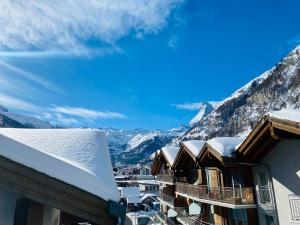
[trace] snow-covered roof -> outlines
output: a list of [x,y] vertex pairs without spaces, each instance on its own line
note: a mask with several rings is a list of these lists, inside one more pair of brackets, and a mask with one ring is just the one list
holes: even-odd
[[200,153],[200,152],[202,149],[205,143],[205,141],[199,140],[188,140],[190,141],[186,141],[182,142],[186,147],[187,148],[191,151],[193,155],[197,157]]
[[214,150],[218,151],[218,153],[222,156],[230,157],[232,154],[243,141],[246,138],[242,137],[217,137],[207,141],[207,144],[211,146]]
[[117,189],[114,177],[107,144],[105,134],[95,129],[22,129],[0,128],[0,155],[43,173],[96,195],[106,200],[110,200],[119,201],[119,193]]
[[179,147],[170,146],[166,146],[162,148],[162,151],[170,164],[171,164],[171,166],[173,165],[176,158],[177,154],[179,150]]
[[132,204],[136,203],[138,203],[136,204],[141,203],[141,198],[139,197],[134,196],[126,198],[127,203],[132,203]]
[[123,187],[119,190],[121,190],[121,198],[124,198],[136,196],[140,196],[140,191],[138,187]]
[[300,110],[298,109],[283,109],[279,111],[272,111],[267,114],[270,116],[279,119],[291,121],[298,122],[300,122]]
[[147,193],[143,195],[142,194],[141,201],[143,201],[147,198],[149,197],[153,198],[157,197],[157,194],[151,193]]

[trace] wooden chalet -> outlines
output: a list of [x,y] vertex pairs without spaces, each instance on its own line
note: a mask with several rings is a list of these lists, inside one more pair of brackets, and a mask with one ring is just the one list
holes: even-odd
[[[66,130],[62,129],[58,130],[4,129],[0,129],[0,225],[71,225],[81,223],[88,223],[94,225],[100,225],[117,224],[119,218],[124,219],[125,215],[125,209],[118,204],[118,192],[111,191],[105,192],[106,188],[100,177],[93,175],[83,170],[75,164],[70,164],[63,159],[50,154],[46,149],[50,147],[61,146],[62,152],[65,143],[59,143],[53,144],[54,140],[61,141],[72,137],[72,135],[77,135],[72,141],[73,145],[64,150],[74,149],[70,154],[76,154],[76,148],[80,148],[75,144],[81,141],[82,147],[94,142],[94,146],[102,146],[102,149],[95,149],[106,157],[108,153],[103,134],[96,131],[87,131],[74,129]],[[111,173],[103,175],[109,180],[113,180],[112,169]],[[102,163],[104,173],[109,170],[111,166],[104,168],[108,162]],[[41,146],[40,149],[33,146]],[[109,189],[114,190],[113,185]],[[77,139],[82,136],[83,140]],[[104,190],[102,195],[100,190]],[[39,141],[37,137],[41,137]],[[76,138],[77,142],[73,142]],[[85,142],[87,140],[92,142]]]
[[240,162],[246,164],[252,165],[254,186],[256,186],[256,196],[258,208],[259,225],[267,225],[272,223],[276,225],[283,224],[296,224],[300,222],[300,141],[300,110],[281,110],[283,111],[274,112],[264,116],[237,150]]

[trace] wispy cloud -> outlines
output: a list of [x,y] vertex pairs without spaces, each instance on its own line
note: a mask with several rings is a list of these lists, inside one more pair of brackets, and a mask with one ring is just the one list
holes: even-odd
[[185,110],[192,111],[196,111],[200,109],[206,104],[210,104],[213,108],[216,108],[223,102],[219,101],[210,101],[206,102],[198,102],[190,103],[176,104],[172,104],[172,106],[177,107],[175,108]]
[[0,93],[0,104],[6,107],[19,110],[30,112],[39,112],[41,111],[41,107],[38,106],[27,101],[22,100],[18,98],[17,98],[7,95]]
[[53,83],[47,80],[42,78],[42,77],[29,72],[19,68],[11,64],[7,63],[3,61],[0,61],[0,68],[8,70],[11,72],[6,76],[17,76],[23,79],[26,79],[36,83],[49,90],[59,93],[64,93],[58,86]]
[[[1,29],[0,38],[0,49],[2,49],[2,56],[27,57],[38,56],[65,55],[65,52],[73,52],[80,51],[85,48],[90,40],[95,40],[112,45],[121,38],[130,34],[141,34],[156,33],[165,27],[168,23],[168,19],[173,10],[183,3],[184,0],[104,0],[100,1],[96,0],[67,0],[63,1],[59,0],[46,1],[24,0],[15,1],[7,0],[2,0],[0,3],[1,12],[0,17],[0,25]],[[32,50],[39,51],[33,54],[27,52]],[[13,54],[8,51],[16,51],[19,53]]]
[[0,51],[0,58],[6,59],[13,58],[68,58],[73,57],[71,58],[86,56],[84,57],[103,56],[111,55],[116,53],[121,55],[124,51],[120,48],[115,46],[111,46],[109,47],[96,48],[90,49],[84,48],[76,49],[72,49],[72,51],[67,50],[65,51]]
[[52,108],[50,108],[50,111],[57,113],[65,114],[66,115],[75,116],[79,117],[93,120],[98,119],[124,119],[127,117],[126,116],[122,114],[117,112],[104,111],[89,110],[91,109],[73,107],[67,106],[56,106]]
[[36,118],[50,122],[53,124],[64,125],[69,126],[67,125],[84,126],[93,125],[95,122],[103,120],[122,119],[128,118],[123,114],[118,112],[103,111],[92,110],[84,108],[65,106],[43,107],[42,106],[31,103],[28,101],[15,97],[1,93],[0,94],[0,105],[12,109],[22,111],[29,115],[36,117]]
[[190,111],[194,111],[198,110],[203,106],[203,102],[198,102],[200,103],[189,103],[177,104],[173,104],[171,105],[177,108],[177,109],[181,109]]

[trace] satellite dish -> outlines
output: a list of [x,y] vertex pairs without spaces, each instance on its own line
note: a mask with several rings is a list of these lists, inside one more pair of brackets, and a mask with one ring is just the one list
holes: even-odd
[[193,203],[191,205],[190,203],[189,210],[189,214],[192,215],[200,215],[201,211],[201,206],[199,204]]
[[169,218],[176,217],[177,216],[177,212],[173,209],[169,209],[167,215]]

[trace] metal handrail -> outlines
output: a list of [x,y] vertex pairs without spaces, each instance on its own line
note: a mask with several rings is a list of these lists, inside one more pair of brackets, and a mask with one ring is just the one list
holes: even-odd
[[166,182],[171,183],[175,182],[174,181],[173,175],[170,173],[167,173],[163,174],[158,174],[156,178],[158,181]]
[[174,219],[168,217],[167,214],[161,211],[158,211],[158,215],[161,219],[162,220],[168,225],[177,225],[181,224],[179,222],[174,220]]
[[200,218],[190,215],[185,211],[187,209],[183,208],[175,208],[175,209],[177,213],[177,219],[182,220],[185,224],[192,225],[213,225],[213,224],[200,220]]
[[161,191],[159,193],[159,197],[164,201],[172,205],[174,205],[174,197],[164,193]]
[[254,190],[253,187],[242,187],[238,188],[230,187],[210,187],[206,185],[196,185],[178,182],[177,184],[176,182],[176,191],[196,198],[209,200],[238,205],[249,204],[255,204],[254,194]]
[[290,208],[291,212],[292,220],[296,221],[300,221],[300,195],[289,195]]

